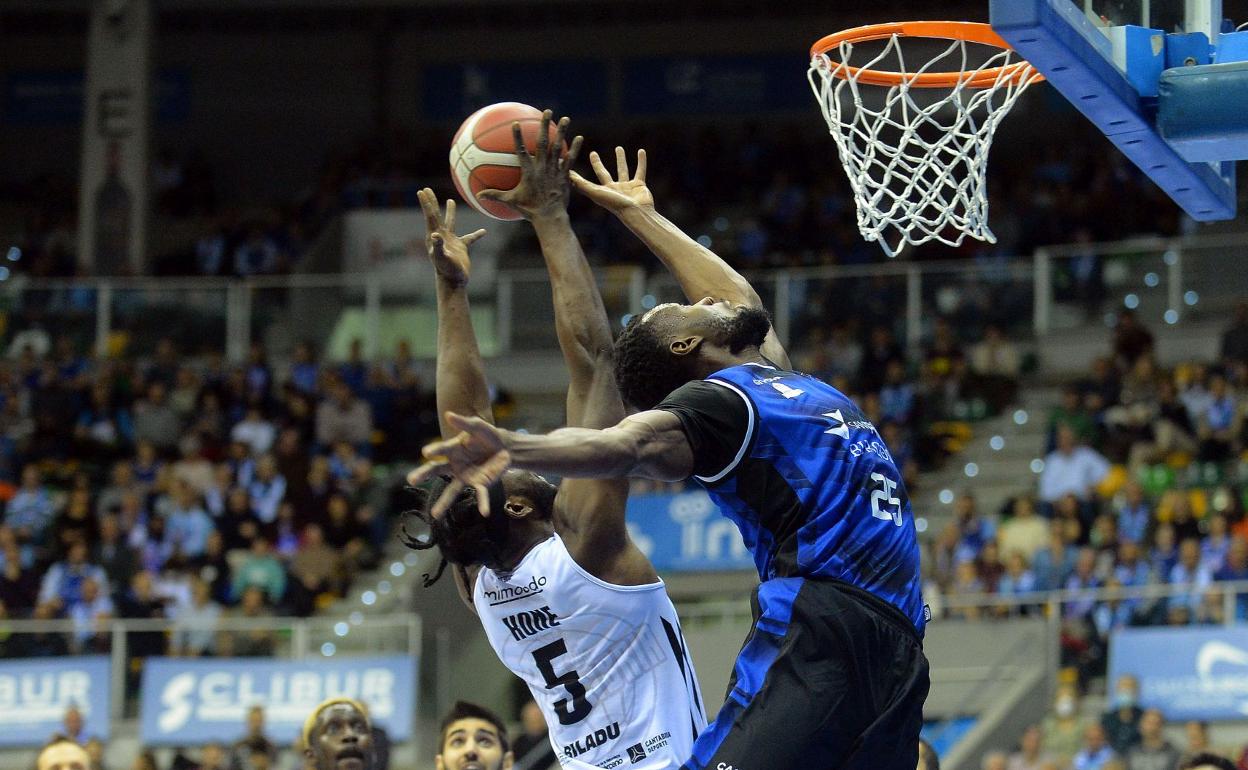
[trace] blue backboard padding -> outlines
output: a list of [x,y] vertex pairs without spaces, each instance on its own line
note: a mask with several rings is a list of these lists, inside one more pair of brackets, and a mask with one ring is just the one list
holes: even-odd
[[[1234,218],[1236,209],[1233,162],[1224,163],[1217,169],[1206,163],[1187,163],[1152,128],[1132,133],[1115,135],[1108,137],[1119,150],[1142,170],[1182,208],[1197,221],[1220,221]],[[1162,148],[1174,159],[1162,159],[1158,148]]]
[[1159,133],[1188,161],[1212,161],[1248,158],[1248,61],[1222,64],[1175,68],[1164,73],[1160,82],[1158,125]]
[[1236,32],[1223,33],[1219,35],[1216,56],[1216,63],[1227,63],[1248,60],[1248,31]]
[[[1133,132],[1149,126],[1140,111],[1138,95],[1109,59],[1111,49],[1108,39],[1095,29],[1069,0],[991,0],[992,27],[1030,63],[1045,74],[1046,79],[1089,119],[1107,134]],[[1104,40],[1104,47],[1090,43],[1090,35]],[[1064,13],[1067,7],[1075,9],[1077,14]],[[1087,28],[1082,30],[1076,27],[1076,21]]]
[[1206,65],[1212,62],[1213,49],[1203,32],[1180,34],[1168,34],[1165,38],[1165,64],[1166,68],[1195,65]]
[[1165,44],[1160,44],[1164,37],[1158,30],[1127,24],[1124,28],[1127,80],[1139,96],[1156,96],[1158,80],[1166,65],[1167,50]]
[[1018,53],[1044,74],[1051,85],[1080,110],[1131,160],[1193,218],[1199,221],[1227,220],[1235,217],[1234,164],[1222,164],[1217,170],[1208,164],[1189,164],[1157,133],[1135,90],[1109,59],[1108,41],[1070,0],[990,0],[992,26]]

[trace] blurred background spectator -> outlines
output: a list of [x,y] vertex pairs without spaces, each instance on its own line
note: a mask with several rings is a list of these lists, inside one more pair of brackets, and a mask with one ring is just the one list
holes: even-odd
[[520,710],[519,719],[522,731],[515,738],[512,745],[512,751],[515,758],[514,770],[545,770],[557,766],[557,760],[550,742],[547,725],[536,703],[530,698],[525,701]]

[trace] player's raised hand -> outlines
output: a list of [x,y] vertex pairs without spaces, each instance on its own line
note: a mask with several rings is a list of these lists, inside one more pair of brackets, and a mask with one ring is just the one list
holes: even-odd
[[448,473],[454,478],[430,512],[434,518],[442,517],[460,490],[469,485],[477,491],[478,505],[482,515],[489,516],[488,486],[499,480],[511,464],[510,453],[504,448],[499,429],[484,420],[448,412],[446,416],[448,425],[460,431],[455,437],[428,444],[422,451],[425,462],[407,475],[407,484],[415,486],[439,473]]
[[617,176],[613,179],[597,152],[591,152],[588,159],[600,183],[596,184],[571,171],[571,182],[579,191],[604,208],[617,214],[631,208],[654,208],[654,200],[645,182],[647,167],[646,150],[638,150],[635,172],[630,178],[627,155],[623,147],[616,146],[615,150],[617,169]]
[[467,283],[470,271],[468,247],[486,234],[486,230],[481,229],[463,236],[455,235],[454,228],[456,205],[454,199],[448,199],[444,217],[435,195],[429,187],[418,191],[418,199],[425,217],[426,229],[425,243],[428,255],[440,277],[454,286],[461,287]]
[[553,113],[548,109],[543,112],[537,139],[536,152],[530,155],[525,146],[519,122],[513,123],[512,128],[515,146],[522,172],[520,183],[511,190],[486,189],[478,193],[478,198],[494,200],[507,205],[529,220],[566,211],[570,195],[569,172],[579,153],[583,137],[575,136],[565,154],[566,135],[570,121],[566,116],[558,121],[555,142],[550,142],[549,129]]

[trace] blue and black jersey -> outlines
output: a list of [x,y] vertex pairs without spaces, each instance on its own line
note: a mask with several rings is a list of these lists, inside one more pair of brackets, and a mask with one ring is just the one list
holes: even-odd
[[919,566],[920,553],[909,501],[901,475],[876,428],[849,398],[815,377],[760,364],[734,366],[678,388],[656,408],[677,414],[695,454],[694,474],[726,516],[738,525],[763,581],[793,577],[839,580],[863,590],[899,609],[921,634],[925,626]]

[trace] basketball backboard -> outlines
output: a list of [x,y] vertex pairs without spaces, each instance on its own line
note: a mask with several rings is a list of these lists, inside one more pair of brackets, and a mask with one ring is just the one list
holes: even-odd
[[1223,27],[1222,0],[990,0],[991,26],[1128,157],[1194,219],[1201,221],[1227,220],[1235,217],[1234,159],[1244,157],[1244,122],[1226,87],[1248,89],[1248,64],[1223,67],[1227,63],[1248,59],[1248,33]]

